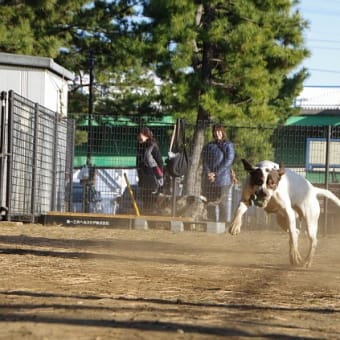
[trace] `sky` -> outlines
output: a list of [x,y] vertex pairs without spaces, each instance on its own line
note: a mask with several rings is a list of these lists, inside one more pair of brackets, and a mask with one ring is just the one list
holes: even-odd
[[304,83],[305,86],[340,86],[340,0],[300,0],[298,7],[304,19],[308,21],[310,27],[306,30],[304,34],[306,46],[311,52],[311,56],[302,63],[308,70],[310,75]]

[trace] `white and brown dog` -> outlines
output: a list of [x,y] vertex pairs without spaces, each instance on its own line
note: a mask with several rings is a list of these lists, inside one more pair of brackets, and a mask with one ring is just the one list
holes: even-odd
[[[283,229],[289,232],[290,262],[293,265],[304,265],[310,268],[317,244],[318,221],[320,213],[320,206],[317,196],[323,196],[331,200],[340,208],[340,199],[328,190],[316,187],[303,177],[290,169],[285,169],[282,165],[266,160],[261,162],[253,167],[247,160],[242,159],[244,167],[248,174],[245,184],[243,188],[242,197],[228,231],[233,235],[240,233],[242,221],[242,217],[252,203],[263,208],[267,212],[276,214],[278,223]],[[306,223],[308,237],[310,244],[309,251],[305,261],[302,261],[298,248],[298,232],[296,222],[297,215],[300,221]]]

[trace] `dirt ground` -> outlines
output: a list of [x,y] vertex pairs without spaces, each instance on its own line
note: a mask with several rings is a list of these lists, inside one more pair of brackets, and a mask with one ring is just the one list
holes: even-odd
[[165,230],[151,230],[145,231],[97,228],[48,226],[0,222],[0,229],[0,339],[218,339],[226,338],[245,339],[340,339],[340,233],[324,237],[320,236],[316,257],[311,269],[293,268],[288,263],[288,236],[282,230],[260,231],[243,230],[239,236],[188,231],[176,233]]

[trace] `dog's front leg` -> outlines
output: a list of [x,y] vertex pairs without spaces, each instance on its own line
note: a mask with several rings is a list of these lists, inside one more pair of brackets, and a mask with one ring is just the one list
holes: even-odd
[[249,206],[245,202],[241,201],[234,215],[234,217],[229,228],[229,233],[232,235],[236,235],[240,233],[241,229],[242,222],[242,218]]
[[295,266],[303,264],[302,263],[302,259],[298,249],[298,239],[299,233],[296,227],[296,219],[294,210],[290,209],[286,211],[287,215],[288,227],[289,234],[289,238],[290,254],[289,252],[290,259],[290,263]]

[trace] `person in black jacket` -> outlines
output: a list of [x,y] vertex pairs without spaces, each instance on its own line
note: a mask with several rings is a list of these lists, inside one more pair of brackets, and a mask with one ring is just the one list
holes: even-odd
[[151,212],[155,206],[156,198],[163,186],[163,162],[158,144],[151,130],[146,127],[142,127],[139,132],[138,137],[137,153],[136,162],[138,178],[139,193],[143,206],[142,208],[144,212]]
[[232,187],[233,181],[231,173],[231,169],[235,156],[235,152],[233,143],[227,139],[227,135],[223,126],[219,124],[217,124],[212,127],[212,132],[214,140],[208,143],[203,149],[203,153],[202,194],[207,198],[208,202],[216,203],[209,206],[207,211],[208,219],[218,222],[228,222],[231,220],[232,198]]

